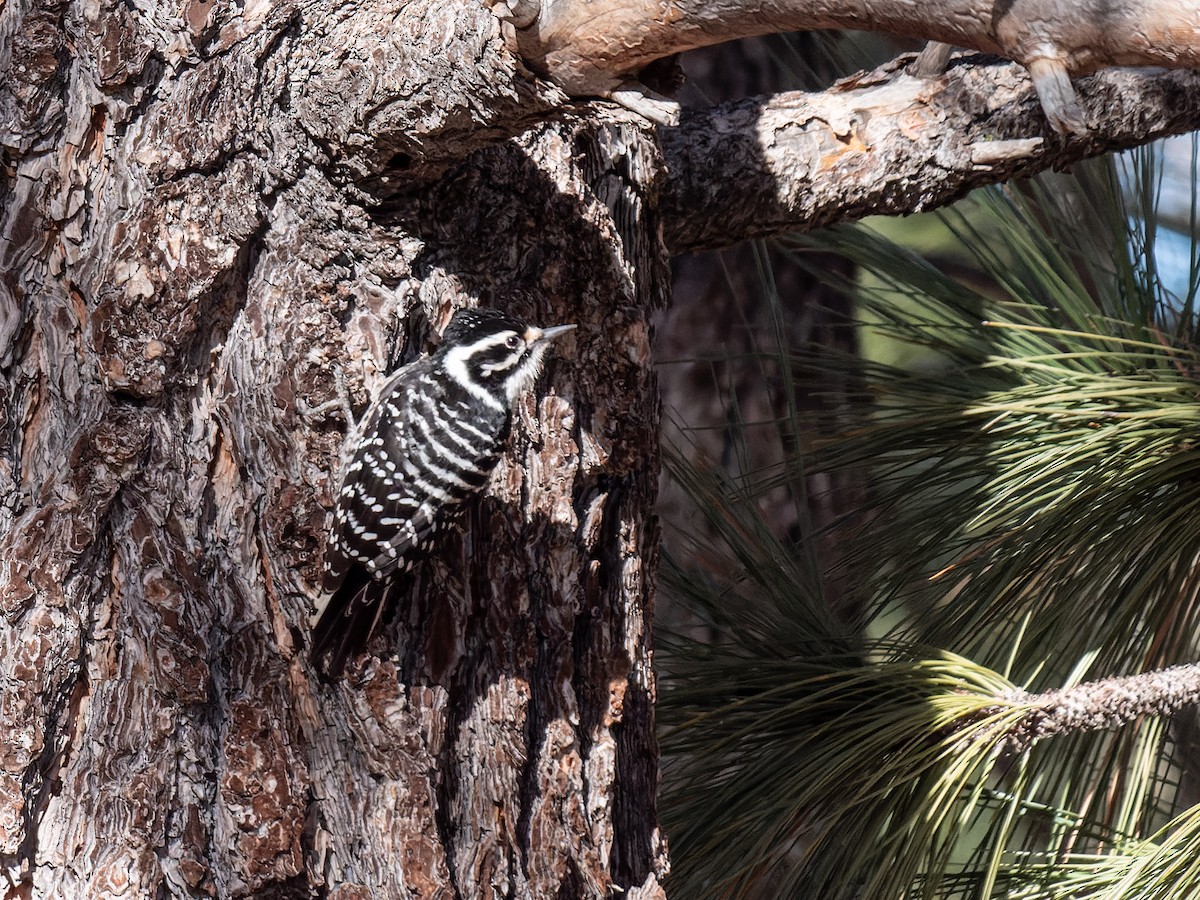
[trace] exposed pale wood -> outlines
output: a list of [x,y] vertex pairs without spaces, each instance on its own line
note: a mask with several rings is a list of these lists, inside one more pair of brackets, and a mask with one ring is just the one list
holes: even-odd
[[512,31],[523,56],[572,94],[605,94],[652,61],[690,49],[742,37],[787,31],[840,28],[880,31],[994,53],[1026,65],[1036,60],[1053,60],[1075,75],[1111,65],[1130,66],[1200,67],[1200,18],[1190,0],[1025,0],[940,0],[935,4],[914,3],[909,0],[675,0],[669,4],[653,0],[524,0],[517,4],[524,26]]
[[1047,127],[1028,77],[1018,66],[966,57],[935,82],[914,78],[896,63],[819,93],[791,93],[732,102],[687,115],[679,127],[660,129],[668,166],[663,201],[667,243],[674,253],[724,246],[749,238],[810,229],[871,214],[902,214],[946,205],[975,187],[1068,164],[1079,159],[1141,144],[1154,137],[1200,129],[1200,73],[1185,71],[1108,70],[1079,80],[1077,88],[1091,128],[1084,135],[1058,136]]

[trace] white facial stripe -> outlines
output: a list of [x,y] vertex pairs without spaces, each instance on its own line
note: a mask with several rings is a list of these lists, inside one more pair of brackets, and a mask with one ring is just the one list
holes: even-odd
[[549,343],[543,343],[532,348],[526,357],[510,376],[505,380],[505,391],[508,397],[510,404],[516,401],[522,392],[534,382],[540,373],[544,356],[549,347]]
[[495,409],[504,410],[504,406],[472,378],[466,360],[481,348],[501,343],[506,339],[506,335],[494,335],[470,345],[450,348],[445,357],[445,366],[447,371],[462,388]]

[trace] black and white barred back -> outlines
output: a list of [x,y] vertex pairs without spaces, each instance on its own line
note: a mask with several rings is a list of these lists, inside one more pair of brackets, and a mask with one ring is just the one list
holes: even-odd
[[397,371],[384,386],[347,445],[347,462],[325,550],[323,596],[314,627],[312,658],[328,677],[338,677],[348,659],[365,647],[390,601],[390,592],[402,588],[402,578],[428,551],[469,498],[483,490],[505,447],[514,401],[537,379],[549,341],[573,328],[573,324],[541,330],[500,311],[475,309],[456,312],[436,352]]

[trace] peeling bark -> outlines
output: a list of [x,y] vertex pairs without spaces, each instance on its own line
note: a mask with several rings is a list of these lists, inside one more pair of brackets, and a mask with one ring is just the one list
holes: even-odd
[[978,187],[1065,166],[1084,158],[1140,145],[1151,139],[1200,129],[1200,74],[1192,72],[1141,72],[1110,70],[1080,80],[1076,87],[1092,128],[1084,135],[1058,136],[1046,128],[1032,84],[1018,67],[961,55],[949,73],[932,83],[906,74],[903,58],[872,73],[849,78],[824,93],[791,92],[736,101],[686,115],[678,128],[660,128],[668,170],[663,199],[667,243],[673,254],[726,246],[744,239],[812,229],[872,214],[905,214],[944,206]]

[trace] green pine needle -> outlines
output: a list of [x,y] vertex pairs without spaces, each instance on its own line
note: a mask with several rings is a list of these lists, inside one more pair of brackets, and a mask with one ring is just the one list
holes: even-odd
[[[982,192],[944,217],[950,233],[982,273],[966,283],[867,227],[841,228],[795,240],[795,258],[805,263],[809,249],[835,250],[858,264],[860,280],[839,285],[857,293],[865,331],[894,358],[866,360],[812,347],[781,355],[772,372],[825,372],[836,385],[858,385],[850,403],[835,395],[819,415],[781,424],[802,450],[775,470],[730,477],[690,465],[685,447],[667,451],[668,471],[686,490],[707,524],[692,546],[668,546],[663,592],[690,612],[690,631],[660,637],[664,766],[663,817],[672,845],[674,894],[693,897],[897,898],[901,897],[1164,898],[1200,885],[1200,819],[1183,788],[1196,764],[1176,722],[1147,716],[1110,732],[1058,734],[1017,753],[1008,739],[1029,720],[1025,694],[1200,660],[1200,349],[1192,343],[1200,266],[1194,262],[1186,297],[1171,296],[1154,269],[1156,157],[1142,152],[1122,179],[1113,160],[1081,167],[1077,176]],[[760,519],[757,501],[769,491],[837,472],[860,478],[866,499],[823,532],[789,544]],[[817,544],[838,547],[836,565],[819,569]],[[853,600],[834,605],[826,594],[835,581]]]

